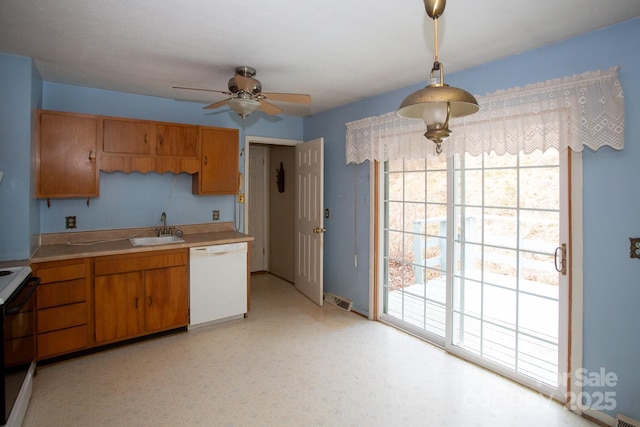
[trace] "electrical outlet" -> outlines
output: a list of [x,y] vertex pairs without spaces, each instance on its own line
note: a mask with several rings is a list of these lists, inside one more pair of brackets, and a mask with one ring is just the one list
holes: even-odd
[[67,216],[65,217],[66,229],[73,229],[77,228],[76,217],[77,216]]
[[629,238],[630,242],[630,258],[640,258],[640,238]]
[[220,214],[219,210],[212,210],[212,220],[216,221],[219,220],[220,220]]
[[238,196],[238,203],[242,204],[243,202],[244,204],[244,195],[243,193],[239,193]]

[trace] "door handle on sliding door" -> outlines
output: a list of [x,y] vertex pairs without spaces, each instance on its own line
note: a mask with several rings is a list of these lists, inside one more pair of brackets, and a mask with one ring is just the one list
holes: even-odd
[[[567,275],[567,245],[563,243],[562,245],[556,248],[554,256],[555,267],[557,271],[563,275]],[[558,263],[558,256],[560,252],[560,266]]]

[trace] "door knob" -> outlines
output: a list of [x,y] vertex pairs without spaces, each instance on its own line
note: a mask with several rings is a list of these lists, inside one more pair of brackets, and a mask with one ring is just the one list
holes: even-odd
[[317,227],[313,229],[313,232],[317,234],[320,234],[326,232],[326,228],[321,228]]

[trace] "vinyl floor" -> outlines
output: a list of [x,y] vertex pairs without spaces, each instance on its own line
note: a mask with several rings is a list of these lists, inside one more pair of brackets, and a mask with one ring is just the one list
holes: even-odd
[[24,427],[175,426],[489,426],[547,427],[596,425],[564,409],[556,402],[390,327],[329,305],[318,307],[302,295],[290,284],[267,274],[252,276],[252,306],[248,318],[195,329],[187,332],[150,340],[39,368]]

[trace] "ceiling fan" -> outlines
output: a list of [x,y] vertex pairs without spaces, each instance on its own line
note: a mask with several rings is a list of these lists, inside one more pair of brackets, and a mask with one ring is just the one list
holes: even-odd
[[262,85],[260,81],[254,78],[256,71],[254,68],[247,66],[240,66],[235,68],[235,75],[228,81],[228,91],[223,91],[198,88],[173,86],[174,89],[181,89],[202,91],[220,93],[231,96],[225,100],[208,105],[203,109],[214,109],[222,106],[227,105],[235,112],[244,118],[256,110],[259,109],[267,114],[274,115],[282,113],[282,109],[268,101],[275,101],[305,104],[311,104],[311,99],[310,95],[304,94],[280,93],[274,93],[262,92]]

